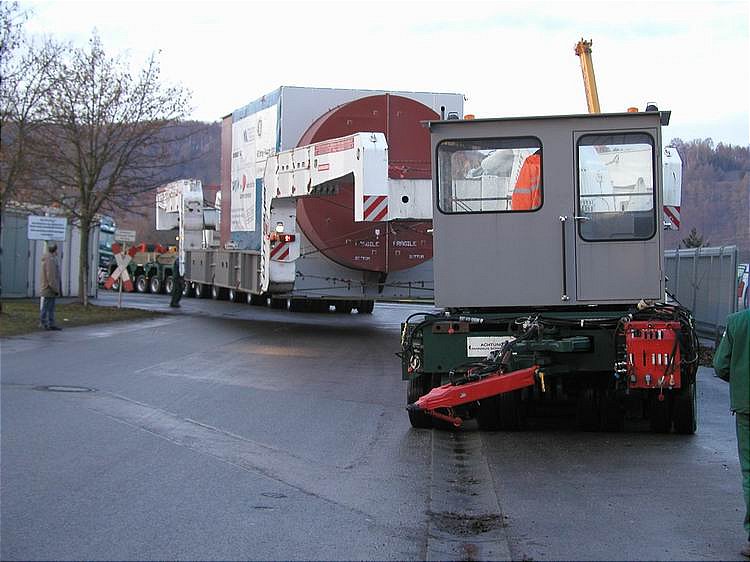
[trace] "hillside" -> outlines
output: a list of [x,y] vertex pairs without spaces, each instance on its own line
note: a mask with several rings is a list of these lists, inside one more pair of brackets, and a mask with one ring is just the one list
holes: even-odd
[[[750,263],[750,147],[729,146],[721,144],[715,146],[710,139],[685,142],[674,138],[671,144],[676,146],[683,161],[682,223],[680,232],[666,232],[665,247],[669,249],[677,248],[693,227],[709,245],[724,245],[735,244],[739,246],[741,261]],[[176,164],[165,171],[164,183],[178,178],[198,178],[207,186],[218,186],[220,182],[220,123],[185,122],[170,133],[176,139],[173,145],[173,157]],[[174,244],[174,233],[155,232],[154,193],[144,196],[142,215],[123,215],[115,218],[122,227],[137,230],[139,240]]]
[[677,248],[693,227],[708,246],[715,246],[735,244],[740,248],[740,262],[750,262],[750,147],[729,146],[721,144],[714,146],[710,139],[685,142],[675,138],[671,143],[676,146],[683,162],[683,184],[681,214],[682,222],[680,232],[666,232],[665,247],[669,249]]

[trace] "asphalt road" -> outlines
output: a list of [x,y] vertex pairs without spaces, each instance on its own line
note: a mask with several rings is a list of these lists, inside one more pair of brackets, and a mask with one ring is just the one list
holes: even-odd
[[[5,560],[56,559],[542,559],[740,560],[742,498],[727,385],[703,368],[699,374],[700,426],[696,436],[655,435],[635,430],[619,434],[580,433],[563,418],[520,433],[480,432],[470,424],[458,431],[411,430],[404,408],[405,394],[397,356],[400,321],[420,306],[377,304],[373,315],[304,314],[206,300],[184,299],[182,309],[170,311],[167,297],[128,294],[124,305],[154,308],[170,313],[155,320],[72,329],[1,340],[0,557]],[[117,296],[103,293],[99,301],[112,305]]]

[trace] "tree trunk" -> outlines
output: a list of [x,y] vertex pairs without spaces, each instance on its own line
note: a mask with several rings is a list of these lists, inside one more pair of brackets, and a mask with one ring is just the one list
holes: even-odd
[[88,294],[89,266],[89,238],[91,221],[88,217],[82,216],[80,223],[80,239],[79,272],[79,301],[84,307],[88,305]]

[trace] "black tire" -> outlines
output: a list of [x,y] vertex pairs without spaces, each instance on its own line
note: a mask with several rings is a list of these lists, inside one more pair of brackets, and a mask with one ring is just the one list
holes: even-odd
[[288,309],[292,312],[304,312],[308,310],[308,304],[307,299],[301,298],[293,298],[289,300]]
[[231,288],[227,290],[227,299],[231,302],[238,302],[240,299],[240,292],[232,288]]
[[166,294],[171,295],[174,289],[174,276],[170,275],[166,277],[164,284],[164,289]]
[[498,397],[492,397],[483,400],[480,402],[476,417],[480,429],[485,430],[492,431],[500,429],[499,410],[499,404]]
[[228,292],[227,288],[214,285],[211,285],[210,294],[211,298],[215,300],[226,300],[227,298]]
[[141,274],[136,277],[135,284],[135,288],[137,292],[142,293],[146,293],[149,287],[149,285],[146,276]]
[[367,301],[362,301],[358,304],[357,309],[360,314],[371,314],[374,309],[374,301],[370,300],[365,300]]
[[526,416],[523,408],[522,395],[523,390],[518,390],[509,392],[496,396],[497,406],[498,430],[515,431],[524,429],[526,424]]
[[186,297],[190,297],[194,296],[193,284],[192,283],[188,281],[184,281],[183,284],[183,296]]
[[694,434],[697,429],[697,393],[696,382],[694,381],[686,384],[678,391],[674,395],[673,412],[672,416],[674,425],[674,431],[679,434]]
[[625,407],[623,401],[611,390],[607,390],[603,392],[600,407],[601,430],[608,432],[620,432],[624,430],[625,412]]
[[256,294],[252,293],[247,293],[247,300],[248,304],[255,306],[266,306],[266,299],[265,295]]
[[195,283],[194,286],[194,291],[195,297],[199,299],[204,298],[206,297],[207,291],[207,285],[200,283]]
[[595,388],[584,388],[578,398],[576,409],[576,422],[579,429],[583,431],[599,431],[600,427],[600,419],[599,394]]
[[285,298],[271,297],[269,300],[269,304],[270,308],[275,309],[287,309],[287,299]]
[[[422,375],[417,377],[413,378],[408,381],[407,392],[407,404],[411,404],[417,401],[418,398],[428,393],[432,387],[430,375]],[[419,429],[429,429],[433,427],[433,418],[428,414],[418,411],[408,411],[409,419],[412,427]]]
[[[670,432],[672,424],[672,406],[671,401],[672,395],[669,391],[661,394],[659,390],[652,390],[649,396],[649,418],[650,430],[655,433],[666,433]],[[663,399],[658,399],[661,395]]]
[[152,293],[157,294],[161,293],[162,285],[161,279],[156,274],[150,278],[149,284],[149,288]]
[[350,314],[353,309],[352,303],[349,301],[336,301],[334,305],[336,313],[345,314]]

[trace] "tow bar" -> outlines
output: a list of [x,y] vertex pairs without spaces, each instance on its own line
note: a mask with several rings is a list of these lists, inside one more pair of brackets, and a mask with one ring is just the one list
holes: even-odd
[[[462,419],[453,412],[454,407],[473,402],[534,385],[538,376],[544,390],[544,375],[539,370],[539,366],[535,365],[528,368],[506,373],[497,372],[486,376],[478,380],[465,382],[461,384],[449,383],[433,389],[413,403],[406,406],[408,411],[422,411],[429,415],[446,421],[459,428],[462,424]],[[447,414],[436,411],[440,407],[448,410]]]

